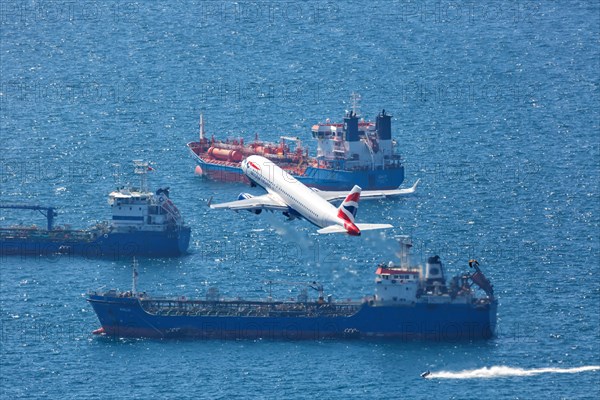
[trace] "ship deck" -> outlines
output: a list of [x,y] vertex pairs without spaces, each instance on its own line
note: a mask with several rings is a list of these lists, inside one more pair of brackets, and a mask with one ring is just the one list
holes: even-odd
[[31,241],[35,240],[52,241],[86,242],[92,242],[95,237],[105,232],[91,229],[87,230],[66,230],[58,229],[49,231],[47,230],[34,227],[10,227],[6,228],[0,228],[0,238],[3,240],[26,240]]
[[160,316],[203,316],[220,317],[224,316],[239,317],[347,317],[356,313],[361,307],[361,303],[342,303],[296,302],[266,301],[212,301],[190,300],[150,299],[140,300],[142,308],[150,314]]

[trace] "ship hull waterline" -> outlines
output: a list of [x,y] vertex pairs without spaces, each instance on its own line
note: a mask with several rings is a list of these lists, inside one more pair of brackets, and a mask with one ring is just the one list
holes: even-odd
[[[307,186],[316,188],[322,190],[350,190],[354,185],[358,185],[364,190],[388,190],[398,188],[404,180],[404,167],[402,166],[396,168],[368,170],[335,170],[311,167],[307,167],[303,174],[299,175],[293,171],[286,171]],[[242,171],[241,166],[235,163],[214,163],[208,162],[191,151],[194,159],[200,168],[201,175],[215,181],[226,182],[239,182],[250,183]]]
[[179,256],[187,253],[191,234],[191,230],[188,226],[180,229],[167,232],[139,231],[134,233],[124,232],[112,232],[100,235],[94,239],[80,240],[71,239],[68,231],[61,233],[64,238],[4,238],[0,244],[0,254],[5,255],[44,255],[51,254],[74,255],[89,257],[128,257],[135,256],[152,257]]
[[493,336],[496,328],[496,302],[478,306],[467,304],[426,304],[420,303],[409,306],[373,306],[366,303],[357,307],[356,312],[351,315],[334,317],[304,316],[293,317],[235,316],[192,316],[188,315],[174,316],[155,315],[146,312],[137,298],[121,299],[117,300],[100,296],[91,296],[87,299],[92,305],[99,319],[105,335],[115,337],[180,338],[213,339],[282,339],[286,340],[307,339],[317,340],[331,338],[340,339],[363,338],[376,338],[402,340],[421,339],[437,341],[470,340],[487,339]]

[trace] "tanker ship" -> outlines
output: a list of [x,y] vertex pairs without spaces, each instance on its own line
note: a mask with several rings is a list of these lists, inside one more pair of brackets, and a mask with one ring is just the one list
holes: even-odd
[[[322,286],[315,282],[310,283],[299,293],[297,301],[273,300],[271,296],[264,300],[229,300],[220,298],[218,288],[209,288],[205,299],[167,298],[156,298],[137,290],[137,272],[134,261],[132,290],[124,292],[116,290],[89,292],[87,298],[97,315],[101,325],[94,333],[114,337],[257,339],[390,338],[396,339],[465,340],[490,338],[495,334],[497,304],[491,284],[483,274],[475,260],[468,262],[475,272],[458,275],[447,283],[443,265],[438,256],[429,258],[424,268],[409,265],[407,256],[411,243],[409,237],[401,237],[401,263],[382,264],[376,267],[375,276],[374,295],[364,297],[359,301],[335,301],[331,295],[326,295]],[[308,287],[318,291],[317,299],[309,299]]]
[[186,226],[178,209],[169,197],[169,188],[162,188],[153,193],[146,189],[146,172],[152,168],[146,162],[134,161],[136,174],[140,176],[141,182],[140,188],[121,187],[110,193],[108,201],[112,211],[112,221],[99,223],[89,229],[72,229],[68,226],[54,226],[54,220],[57,215],[55,208],[36,205],[8,204],[0,204],[0,208],[5,209],[35,210],[41,212],[47,219],[47,228],[43,229],[36,226],[25,226],[21,225],[0,228],[0,251],[2,255],[46,254],[80,255],[90,257],[117,257],[146,256],[151,257],[178,256],[186,253],[189,245],[191,229]]
[[375,122],[358,119],[356,97],[353,110],[346,114],[342,123],[324,122],[312,126],[312,136],[317,142],[317,156],[311,156],[298,137],[280,136],[280,143],[262,142],[256,134],[253,142],[245,143],[243,139],[227,140],[223,141],[215,139],[214,134],[210,139],[205,136],[203,119],[201,115],[199,140],[186,144],[197,164],[196,173],[217,181],[250,183],[241,170],[241,160],[251,155],[261,155],[271,160],[307,186],[314,187],[323,190],[350,190],[354,185],[358,185],[364,190],[393,189],[398,188],[404,180],[404,168],[401,158],[395,151],[391,133],[391,120],[392,116],[383,111],[377,115]]

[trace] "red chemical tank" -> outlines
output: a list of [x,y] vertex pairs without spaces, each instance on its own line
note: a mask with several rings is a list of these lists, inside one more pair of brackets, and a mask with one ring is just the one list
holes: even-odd
[[221,149],[213,147],[210,147],[207,153],[209,156],[218,160],[234,162],[240,162],[243,158],[242,154],[235,150]]

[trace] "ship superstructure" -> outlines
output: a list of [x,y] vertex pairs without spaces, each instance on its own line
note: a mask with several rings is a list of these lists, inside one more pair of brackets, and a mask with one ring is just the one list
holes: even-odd
[[112,211],[112,220],[110,226],[112,232],[131,232],[135,231],[144,232],[163,232],[180,230],[186,225],[178,209],[170,199],[169,187],[159,189],[155,192],[149,191],[147,187],[146,174],[151,168],[146,162],[134,161],[135,173],[140,176],[140,188],[130,188],[122,187],[110,193],[108,201]]

